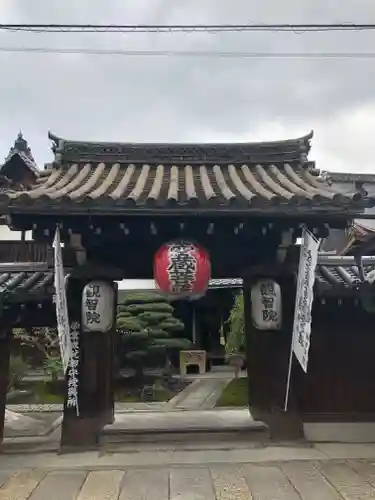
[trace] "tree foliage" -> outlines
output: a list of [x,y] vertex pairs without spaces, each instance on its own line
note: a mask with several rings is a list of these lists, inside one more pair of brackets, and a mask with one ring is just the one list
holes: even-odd
[[117,328],[121,334],[121,343],[122,355],[126,364],[133,366],[141,375],[142,367],[148,363],[162,365],[167,362],[169,349],[187,349],[191,347],[191,342],[187,339],[178,336],[184,329],[183,323],[173,315],[174,310],[167,298],[155,292],[138,292],[127,294],[119,305],[117,313]]
[[29,329],[19,328],[13,329],[13,337],[18,340],[21,346],[22,346],[39,351],[42,355],[44,360],[54,358],[60,354],[59,347],[59,341],[57,331],[55,328],[44,327],[40,328],[33,328]]
[[244,301],[243,294],[241,291],[236,297],[228,319],[229,329],[229,333],[227,338],[226,349],[227,354],[238,353],[243,352],[245,348],[244,341],[245,343],[245,334],[244,311]]
[[9,366],[9,373],[8,390],[12,390],[19,389],[21,383],[27,372],[28,366],[22,358],[21,356],[11,356]]
[[18,340],[21,346],[21,347],[27,348],[28,353],[34,350],[39,352],[41,356],[44,371],[54,379],[63,374],[63,370],[60,352],[58,333],[56,328],[44,327],[27,329],[21,328],[13,329],[13,337]]

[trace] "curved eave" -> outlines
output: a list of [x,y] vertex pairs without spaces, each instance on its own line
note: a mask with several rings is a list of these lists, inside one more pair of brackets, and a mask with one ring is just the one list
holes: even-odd
[[112,142],[68,140],[56,135],[49,131],[47,137],[58,145],[60,142],[63,147],[70,146],[103,146],[114,147],[118,146],[149,147],[183,147],[187,146],[198,147],[212,147],[231,146],[264,148],[271,147],[281,147],[285,145],[302,145],[308,143],[313,137],[314,132],[312,131],[305,135],[297,138],[273,141],[233,142],[180,142],[161,143],[157,142],[146,143],[138,142]]
[[265,202],[254,205],[240,205],[236,206],[226,204],[210,206],[196,206],[192,204],[173,204],[156,207],[151,204],[143,203],[138,204],[122,202],[114,203],[108,200],[103,200],[99,202],[90,201],[78,203],[74,203],[64,199],[53,203],[48,203],[44,200],[18,203],[11,202],[0,194],[0,212],[4,215],[12,214],[27,215],[41,215],[62,216],[66,215],[85,216],[91,215],[114,216],[128,215],[157,216],[167,215],[174,216],[188,216],[205,215],[215,218],[223,215],[245,217],[265,218],[269,217],[278,218],[287,217],[291,219],[299,219],[302,215],[306,222],[315,218],[328,217],[327,221],[340,220],[351,218],[359,213],[358,204],[336,205],[328,204],[324,206],[307,202],[302,202],[297,204],[283,203],[273,205]]
[[257,162],[300,161],[305,162],[310,149],[310,141],[313,135],[311,131],[308,135],[297,138],[278,141],[229,143],[142,143],[118,142],[96,142],[67,140],[50,133],[49,137],[54,143],[52,149],[55,154],[55,163],[60,164],[68,162],[99,161],[110,161],[141,163],[153,162],[160,163],[188,163],[193,164],[197,163],[230,162]]
[[0,196],[0,204],[6,209],[24,211],[43,212],[47,210],[52,212],[81,213],[89,212],[118,213],[146,211],[175,213],[197,212],[233,212],[261,214],[310,213],[324,214],[330,212],[359,215],[369,202],[360,192],[342,193],[327,186],[309,166],[303,167],[299,163],[257,164],[207,164],[193,165],[147,164],[137,165],[130,163],[125,164],[100,162],[79,164],[75,163],[53,168],[43,173],[31,189],[24,191],[4,191]]
[[357,237],[362,238],[360,237],[375,236],[375,213],[374,215],[374,219],[355,219],[353,222],[352,227],[353,233],[356,233]]
[[342,249],[340,249],[340,254],[344,255],[358,247],[362,247],[364,253],[368,253],[372,252],[375,244],[375,219],[354,219],[354,220],[347,233],[347,239],[346,243]]
[[15,273],[9,272],[0,272],[0,294],[4,295],[3,299],[4,303],[18,303],[23,304],[26,302],[33,302],[50,298],[53,293],[53,272],[19,272]]

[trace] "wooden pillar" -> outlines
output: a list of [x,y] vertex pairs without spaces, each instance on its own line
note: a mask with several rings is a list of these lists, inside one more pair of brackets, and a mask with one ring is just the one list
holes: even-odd
[[250,293],[252,281],[248,278],[243,278],[243,290],[244,312],[245,340],[245,349],[248,383],[248,402],[249,410],[251,410],[253,398],[254,398],[255,394],[257,375],[254,356],[255,350],[255,341],[256,341],[254,329],[252,324],[251,311],[251,306]]
[[[88,280],[70,278],[67,293],[70,323],[79,323],[79,350],[78,373],[78,413],[76,407],[70,405],[68,397],[70,378],[69,369],[66,376],[66,395],[64,409],[64,415],[62,427],[61,446],[62,450],[68,450],[72,448],[86,448],[95,447],[99,444],[100,434],[104,426],[114,421],[113,367],[113,332],[83,331],[81,319],[81,310],[82,292]],[[116,302],[112,314],[115,315]]]
[[115,353],[116,320],[117,315],[118,295],[118,288],[117,283],[112,283],[114,288],[115,297],[112,314],[113,314],[113,324],[111,330],[104,335],[106,346],[105,371],[105,378],[107,382],[105,388],[105,394],[104,399],[106,403],[105,406],[105,424],[112,424],[115,419],[115,367],[114,359]]
[[193,302],[192,305],[192,341],[195,347],[199,349],[197,334],[196,308]]
[[[243,292],[244,296],[245,344],[248,380],[248,393],[249,409],[254,419],[263,421],[269,425],[272,436],[281,439],[294,439],[302,436],[302,424],[293,394],[293,378],[291,386],[289,410],[286,414],[283,410],[283,404],[285,393],[291,340],[292,336],[294,303],[294,284],[292,275],[272,274],[265,272],[265,275],[259,274],[244,278]],[[283,325],[280,331],[260,331],[255,328],[251,314],[251,286],[261,277],[274,278],[281,286],[283,310]]]
[[93,429],[92,422],[89,422],[87,405],[85,395],[87,372],[87,361],[90,354],[85,347],[86,342],[81,327],[81,297],[85,282],[81,280],[70,278],[67,284],[67,297],[71,334],[74,330],[74,325],[77,325],[78,339],[78,347],[79,351],[78,356],[77,376],[78,408],[71,406],[68,400],[69,385],[71,382],[71,374],[68,369],[65,377],[66,381],[66,386],[61,437],[61,447],[63,450],[81,446],[86,446],[95,444],[96,429]]
[[114,420],[114,386],[113,359],[114,355],[113,342],[113,331],[98,335],[98,343],[99,347],[97,351],[98,358],[97,367],[98,389],[98,394],[99,398],[98,402],[101,406],[99,410],[102,419],[103,425],[111,424]]
[[10,356],[11,334],[11,328],[5,327],[3,326],[0,332],[0,443],[2,443],[4,435],[4,426],[6,403],[6,399],[8,387],[9,379],[9,366]]

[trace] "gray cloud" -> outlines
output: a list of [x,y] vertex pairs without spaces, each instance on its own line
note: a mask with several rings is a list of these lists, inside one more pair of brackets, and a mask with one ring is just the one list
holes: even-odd
[[[93,140],[149,141],[262,140],[288,137],[315,129],[312,157],[318,159],[320,168],[327,169],[374,171],[371,155],[375,126],[374,116],[375,104],[375,60],[258,59],[223,59],[99,56],[64,54],[0,53],[2,76],[0,80],[0,156],[5,156],[18,130],[22,128],[38,161],[42,163],[50,159],[47,129],[69,138]],[[3,0],[0,11],[3,22],[99,23],[186,23],[303,22],[375,22],[375,3],[371,0],[317,1],[301,2],[296,0],[252,2],[245,0],[188,0],[183,1],[141,0],[136,2],[84,0],[78,3],[68,0],[59,6],[46,0]],[[332,33],[310,34],[273,33],[169,35],[151,34],[107,34],[85,35],[0,33],[0,46],[91,47],[95,48],[269,52],[299,52],[366,51],[375,46],[375,33]]]

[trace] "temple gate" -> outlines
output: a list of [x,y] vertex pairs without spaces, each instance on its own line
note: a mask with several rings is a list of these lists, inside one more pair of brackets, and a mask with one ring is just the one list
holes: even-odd
[[[312,133],[304,137],[287,141],[235,144],[123,144],[68,141],[51,135],[55,158],[27,189],[4,189],[0,195],[0,212],[6,215],[9,226],[18,231],[32,231],[35,242],[51,247],[57,226],[64,242],[64,264],[69,276],[67,287],[69,318],[79,344],[78,375],[79,414],[65,402],[62,446],[97,445],[102,427],[113,419],[113,401],[111,356],[113,332],[86,331],[82,328],[81,305],[83,288],[92,280],[111,282],[127,278],[151,278],[154,254],[163,243],[176,238],[195,240],[209,252],[214,279],[242,278],[245,302],[246,348],[250,409],[254,417],[269,423],[275,435],[278,429],[291,429],[290,436],[300,432],[300,373],[293,371],[289,413],[282,413],[292,329],[298,259],[295,245],[304,225],[318,238],[325,238],[331,229],[346,228],[349,222],[374,202],[359,191],[342,193],[322,177],[308,158]],[[261,331],[256,328],[251,313],[251,290],[256,281],[267,278],[275,280],[281,288],[282,304],[282,325],[277,331]]]

